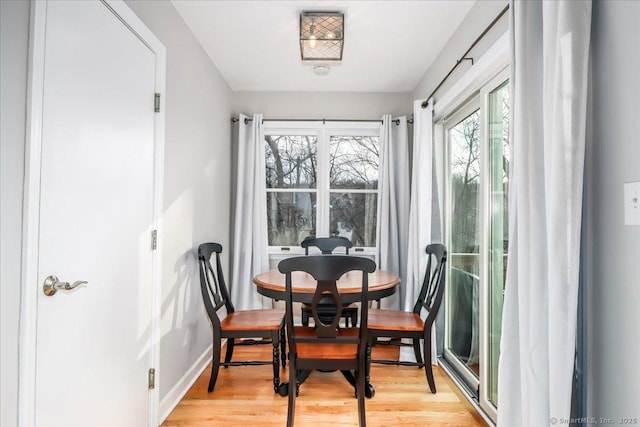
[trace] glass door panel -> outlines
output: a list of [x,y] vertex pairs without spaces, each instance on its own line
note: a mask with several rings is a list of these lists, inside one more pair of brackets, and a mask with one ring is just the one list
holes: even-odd
[[480,118],[479,110],[475,110],[448,130],[450,175],[449,179],[450,199],[449,244],[450,250],[448,296],[448,349],[467,373],[478,378],[480,370],[479,345],[479,296],[480,250],[480,223],[479,219],[480,199]]

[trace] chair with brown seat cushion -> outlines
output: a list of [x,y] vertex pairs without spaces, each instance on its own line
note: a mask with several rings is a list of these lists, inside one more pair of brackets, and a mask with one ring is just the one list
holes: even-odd
[[[207,313],[211,321],[213,333],[213,347],[212,368],[208,391],[214,391],[220,365],[226,366],[247,365],[273,365],[273,375],[274,391],[277,392],[280,384],[279,371],[279,361],[280,357],[284,368],[286,357],[285,352],[284,311],[277,309],[235,311],[224,280],[220,257],[222,246],[217,243],[203,243],[198,248],[198,252],[200,275],[200,282],[203,299]],[[231,361],[234,345],[253,344],[257,343],[271,343],[273,347],[273,359],[268,361]],[[224,362],[221,362],[221,343],[223,338],[227,339],[227,348]],[[235,339],[250,338],[271,339],[262,341],[246,341],[236,344]],[[211,267],[211,258],[215,253],[216,269]],[[227,317],[221,318],[225,308]]]
[[[285,281],[286,295],[286,320],[289,349],[289,369],[287,426],[292,427],[294,422],[295,400],[298,393],[300,380],[312,370],[330,370],[353,371],[355,375],[355,384],[358,403],[359,426],[366,426],[365,407],[365,387],[366,363],[368,342],[367,338],[368,288],[368,274],[374,272],[376,268],[375,262],[367,258],[333,255],[313,255],[285,259],[279,263],[278,270],[286,275]],[[311,301],[311,311],[316,323],[314,327],[302,326],[295,326],[293,318],[293,292],[292,273],[299,271],[308,273],[318,282]],[[361,292],[353,297],[361,303],[359,327],[341,328],[339,323],[343,297],[335,282],[346,273],[352,271],[362,277]],[[329,322],[325,322],[318,314],[319,300],[330,297],[337,309]]]
[[[309,247],[316,247],[320,250],[322,254],[331,254],[338,248],[344,247],[347,255],[349,254],[349,249],[353,247],[353,243],[347,238],[340,236],[332,237],[309,237],[302,241],[301,245],[305,250],[305,255],[309,255]],[[358,310],[356,306],[351,304],[343,307],[342,316],[345,322],[345,326],[349,326],[349,322],[354,327],[357,321]],[[329,304],[321,303],[319,310],[320,318],[333,318],[335,311],[335,306]],[[311,310],[309,304],[303,304],[301,310],[301,318],[303,326],[308,326],[311,315]]]
[[[430,361],[431,353],[431,329],[442,301],[445,283],[447,252],[445,246],[441,244],[432,244],[425,247],[428,258],[427,267],[422,287],[412,312],[381,309],[370,309],[368,318],[369,338],[374,344],[379,337],[392,338],[409,338],[413,340],[413,346],[416,359],[416,363],[382,360],[372,360],[373,363],[396,364],[404,364],[424,366],[428,384],[432,393],[437,393]],[[423,355],[421,355],[420,340],[423,340]],[[421,316],[423,309],[427,314],[424,320]]]

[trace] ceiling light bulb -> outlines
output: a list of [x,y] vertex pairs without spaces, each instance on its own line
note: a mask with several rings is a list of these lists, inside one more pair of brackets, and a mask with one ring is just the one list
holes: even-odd
[[312,50],[313,49],[316,47],[316,39],[317,39],[315,35],[315,23],[312,21],[310,28],[309,46]]

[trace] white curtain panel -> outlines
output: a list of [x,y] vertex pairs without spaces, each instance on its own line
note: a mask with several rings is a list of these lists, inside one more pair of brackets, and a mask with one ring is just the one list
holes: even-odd
[[271,300],[263,297],[258,294],[252,280],[254,276],[269,269],[267,233],[264,134],[261,114],[254,114],[251,121],[248,116],[240,115],[237,146],[237,173],[234,217],[235,221],[233,240],[233,257],[231,281],[231,296],[235,309],[240,310],[257,309],[271,307]]
[[[408,228],[409,210],[409,164],[407,122],[405,116],[395,119],[388,115],[384,115],[380,141],[379,190],[378,217],[377,228],[378,268],[392,272],[398,275],[402,281],[397,293],[390,297],[383,299],[381,303],[383,308],[399,309],[405,297]],[[394,121],[399,119],[399,125]]]
[[[411,311],[419,294],[423,282],[427,264],[426,246],[433,242],[432,228],[433,185],[433,109],[432,102],[429,102],[426,108],[422,108],[423,100],[415,100],[413,107],[414,122],[411,188],[411,197],[409,219],[407,269],[404,298],[402,307],[406,311]],[[415,362],[415,356],[412,348],[401,348],[400,360]],[[437,364],[436,327],[432,327],[432,364]]]
[[587,89],[591,18],[591,2],[578,0],[557,0],[553,1],[511,1],[512,52],[511,103],[513,161],[510,198],[509,254],[503,315],[498,387],[498,426],[540,426],[554,424],[570,415],[576,334],[580,237],[585,139]]

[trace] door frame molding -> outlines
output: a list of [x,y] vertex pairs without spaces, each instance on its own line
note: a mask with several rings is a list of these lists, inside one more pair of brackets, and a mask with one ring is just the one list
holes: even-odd
[[[22,265],[21,284],[19,362],[18,425],[35,425],[37,326],[37,299],[40,286],[38,282],[40,211],[42,136],[46,23],[48,1],[30,0],[29,56],[28,73],[24,189],[22,245]],[[158,230],[157,248],[152,254],[152,275],[150,357],[151,367],[156,368],[156,387],[149,392],[149,407],[148,422],[150,426],[158,426],[160,338],[161,293],[163,184],[164,184],[165,96],[160,97],[160,112],[155,114],[154,125],[154,165],[153,228]],[[155,93],[164,94],[166,77],[166,49],[160,41],[122,0],[96,0],[102,3],[155,54]]]

